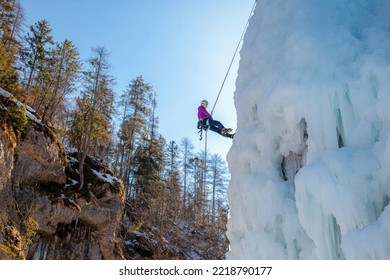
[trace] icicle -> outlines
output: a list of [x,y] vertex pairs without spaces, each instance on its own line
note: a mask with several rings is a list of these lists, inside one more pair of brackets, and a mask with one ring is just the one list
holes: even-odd
[[40,260],[42,245],[42,239],[41,239],[38,244],[35,251],[33,256],[33,260]]
[[47,258],[48,250],[49,246],[46,238],[45,237],[43,245],[44,251],[42,260],[46,260]]
[[78,219],[77,217],[75,221],[74,232],[74,237],[76,242],[79,242],[80,238],[81,240],[80,231],[80,227],[78,227]]
[[71,237],[71,233],[68,232],[66,236],[65,242],[66,244],[70,244]]

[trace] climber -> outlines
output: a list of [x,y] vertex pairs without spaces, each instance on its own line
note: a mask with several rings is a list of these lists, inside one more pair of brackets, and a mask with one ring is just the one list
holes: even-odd
[[232,130],[233,129],[227,128],[225,128],[222,123],[218,121],[213,119],[211,115],[207,111],[208,102],[207,100],[203,100],[202,99],[201,104],[198,108],[198,129],[203,130],[201,129],[206,130],[210,127],[210,130],[219,134],[225,137],[227,137],[233,139],[235,134],[231,134]]

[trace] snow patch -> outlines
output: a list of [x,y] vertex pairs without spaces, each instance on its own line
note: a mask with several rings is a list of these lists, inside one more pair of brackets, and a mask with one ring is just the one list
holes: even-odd
[[110,175],[112,174],[105,173],[103,174],[93,169],[92,168],[93,173],[100,179],[110,184],[114,185],[117,181],[118,180],[117,177]]

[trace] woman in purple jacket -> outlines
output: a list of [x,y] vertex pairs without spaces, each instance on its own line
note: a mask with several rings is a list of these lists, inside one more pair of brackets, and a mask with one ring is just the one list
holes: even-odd
[[234,137],[234,134],[231,134],[232,130],[233,129],[227,128],[225,128],[222,123],[218,121],[213,119],[211,115],[207,112],[208,101],[207,100],[203,100],[202,99],[201,104],[198,108],[198,128],[199,126],[206,130],[208,127],[212,131],[217,133],[225,137],[232,138]]

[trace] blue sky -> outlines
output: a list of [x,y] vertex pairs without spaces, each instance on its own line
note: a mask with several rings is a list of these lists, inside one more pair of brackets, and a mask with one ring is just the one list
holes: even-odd
[[[109,59],[112,66],[111,74],[116,78],[115,91],[118,97],[133,79],[142,75],[145,81],[151,84],[157,94],[158,102],[159,131],[167,141],[175,140],[178,144],[185,137],[189,138],[197,150],[204,149],[204,141],[199,141],[196,127],[197,117],[197,108],[202,99],[206,99],[210,102],[209,109],[213,106],[234,52],[255,0],[89,0],[20,0],[26,12],[25,24],[29,26],[40,20],[46,19],[50,24],[55,41],[71,40],[78,49],[82,60],[89,58],[93,47],[104,46],[110,54]],[[239,58],[238,54],[229,75],[213,114],[214,118],[219,120],[228,127],[236,128],[236,115],[233,98]],[[210,132],[208,136],[208,152],[219,153],[224,157],[232,144],[231,140]]]

